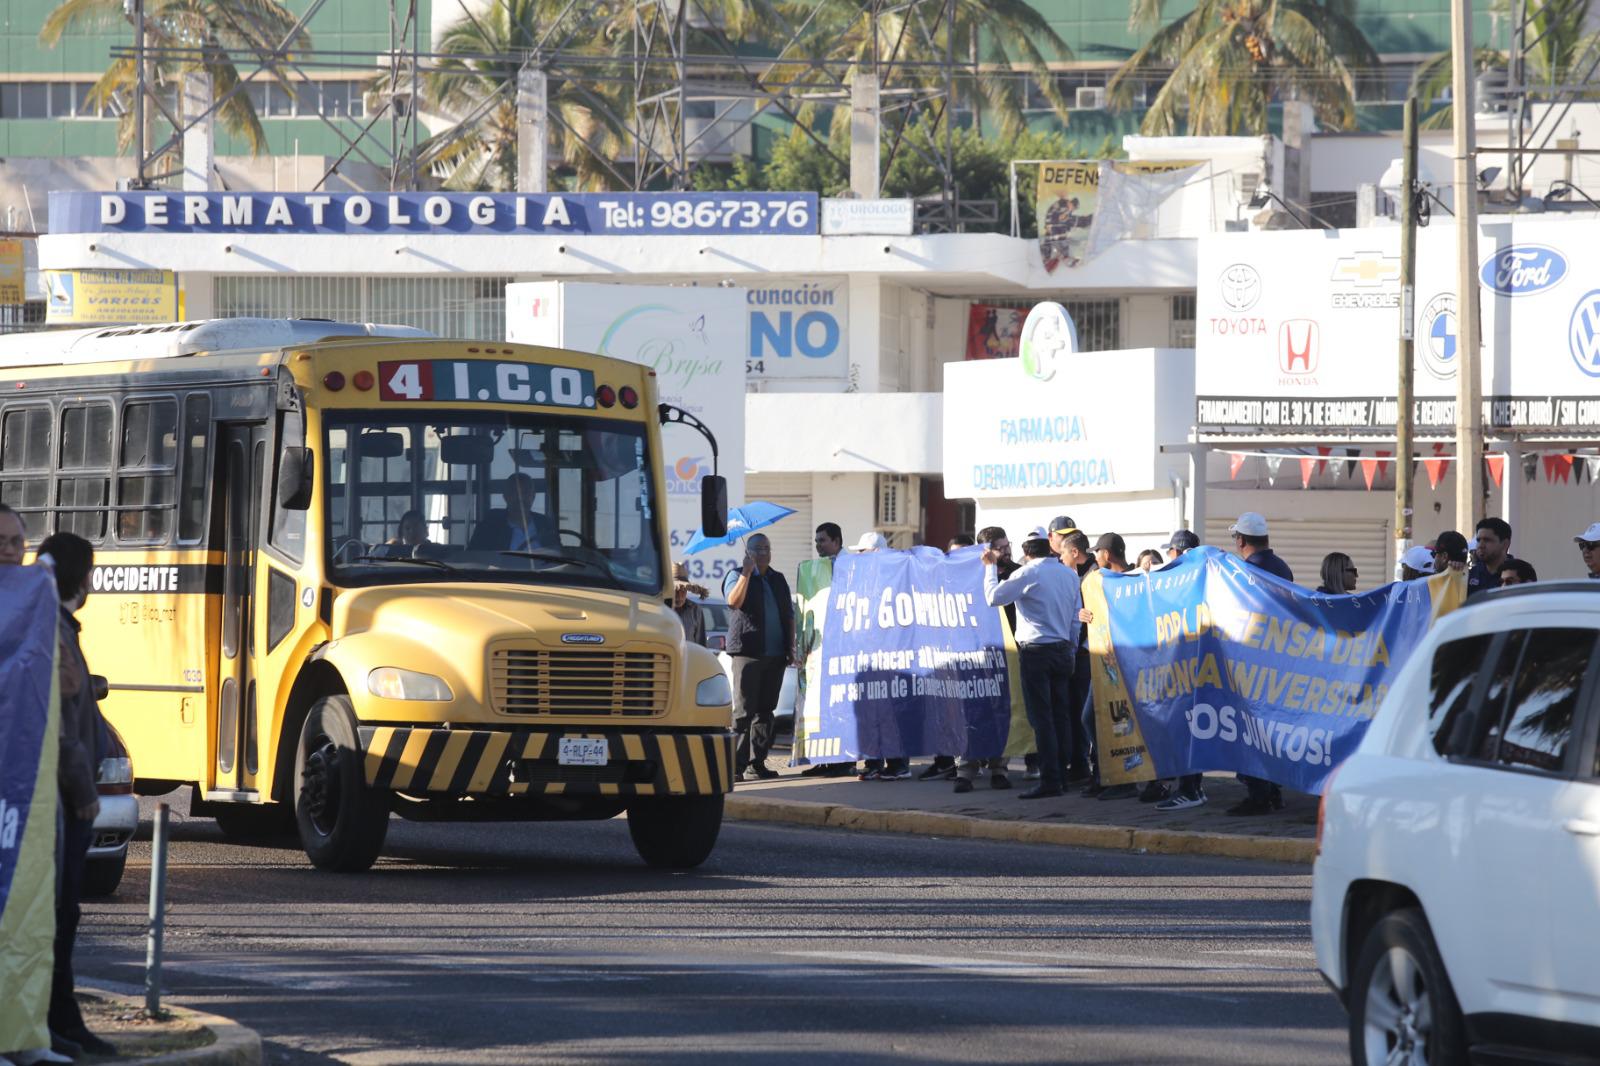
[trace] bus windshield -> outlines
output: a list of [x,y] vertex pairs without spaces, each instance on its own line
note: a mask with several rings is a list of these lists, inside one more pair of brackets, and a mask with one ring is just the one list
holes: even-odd
[[662,587],[662,567],[654,520],[653,481],[645,425],[631,422],[522,413],[408,412],[402,419],[385,412],[326,412],[324,448],[329,562],[333,580],[346,586],[419,581],[486,580],[585,585],[656,594]]

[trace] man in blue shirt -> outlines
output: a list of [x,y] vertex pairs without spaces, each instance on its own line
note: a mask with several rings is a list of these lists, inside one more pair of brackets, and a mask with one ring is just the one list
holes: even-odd
[[742,566],[725,576],[723,590],[730,610],[726,649],[732,661],[734,696],[734,729],[736,734],[735,775],[748,780],[765,779],[779,776],[764,764],[774,736],[774,713],[781,691],[784,673],[794,654],[794,614],[790,589],[782,574],[771,568],[771,547],[767,536],[757,533],[749,537]]
[[[1244,512],[1229,529],[1237,550],[1244,562],[1292,583],[1294,579],[1291,567],[1270,549],[1267,520],[1257,512]],[[1246,799],[1226,810],[1226,814],[1236,816],[1251,816],[1265,814],[1283,807],[1281,787],[1264,779],[1241,774],[1238,779],[1246,785],[1248,794]]]
[[1024,564],[1003,582],[996,571],[999,555],[992,547],[983,553],[985,598],[991,608],[1015,604],[1017,617],[1016,628],[1025,711],[1036,738],[1041,778],[1038,786],[1018,794],[1022,800],[1062,795],[1074,754],[1071,718],[1075,703],[1073,679],[1078,628],[1077,613],[1081,605],[1078,575],[1054,557],[1042,529],[1023,542]]

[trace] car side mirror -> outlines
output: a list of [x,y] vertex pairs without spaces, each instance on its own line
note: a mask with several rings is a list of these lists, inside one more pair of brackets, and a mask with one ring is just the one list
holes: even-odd
[[728,513],[727,484],[725,477],[714,475],[704,475],[701,480],[701,527],[703,535],[709,538],[726,536],[727,532]]
[[309,508],[314,480],[314,453],[307,447],[285,447],[278,463],[278,504],[281,509],[302,511]]

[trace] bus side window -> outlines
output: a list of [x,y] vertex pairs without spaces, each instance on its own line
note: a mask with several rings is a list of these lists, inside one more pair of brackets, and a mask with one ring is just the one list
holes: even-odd
[[205,532],[206,487],[210,480],[207,448],[210,425],[210,400],[208,395],[197,393],[185,397],[182,444],[182,460],[179,502],[178,539],[180,543],[196,543],[202,540]]
[[104,540],[107,509],[110,503],[108,491],[112,456],[112,408],[109,403],[93,403],[63,407],[61,415],[61,437],[56,505],[58,509],[55,529],[75,533],[94,543]]
[[171,515],[175,507],[176,464],[178,451],[176,402],[169,399],[130,401],[123,405],[121,448],[118,466],[117,540],[122,543],[155,544],[165,542],[172,524]]
[[[269,499],[272,510],[272,518],[269,536],[270,544],[296,563],[303,561],[307,511],[284,509],[278,505],[277,471],[275,462],[271,471],[272,487]],[[304,443],[302,415],[279,415],[279,449],[289,447],[302,447]]]
[[49,499],[51,412],[48,407],[11,405],[0,415],[0,500],[24,515],[29,543],[36,544],[49,533]]

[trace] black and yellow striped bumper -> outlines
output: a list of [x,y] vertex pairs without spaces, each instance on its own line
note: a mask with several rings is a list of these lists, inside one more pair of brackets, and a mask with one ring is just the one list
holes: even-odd
[[[641,733],[604,730],[467,730],[375,726],[360,728],[365,754],[365,776],[368,786],[410,794],[512,796],[527,794],[556,794],[586,796],[703,795],[730,792],[733,787],[734,736],[730,733]],[[560,737],[606,738],[609,760],[605,766],[562,766],[557,759]]]

